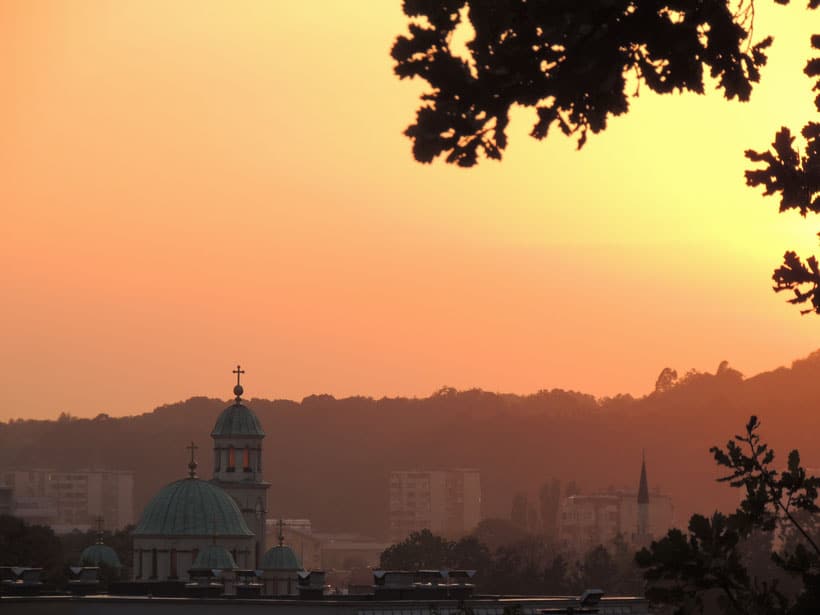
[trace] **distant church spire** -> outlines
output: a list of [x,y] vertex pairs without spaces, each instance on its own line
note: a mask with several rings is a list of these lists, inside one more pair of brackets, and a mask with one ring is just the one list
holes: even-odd
[[638,507],[637,530],[636,537],[639,543],[645,542],[649,537],[649,494],[646,468],[645,451],[642,451],[642,459],[640,479],[637,500]]
[[642,461],[638,495],[638,499],[637,497],[638,504],[649,503],[649,494],[645,458],[645,449],[642,453]]

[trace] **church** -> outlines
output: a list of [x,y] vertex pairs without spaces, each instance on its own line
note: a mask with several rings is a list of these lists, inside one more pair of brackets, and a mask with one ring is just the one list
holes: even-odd
[[265,568],[271,561],[286,561],[289,573],[295,574],[301,568],[295,555],[282,559],[280,551],[290,549],[281,544],[266,552],[265,533],[269,483],[264,481],[262,469],[262,444],[265,434],[257,416],[242,400],[243,389],[240,378],[245,371],[236,366],[235,401],[220,414],[211,433],[214,455],[213,477],[210,481],[198,477],[194,442],[189,447],[191,454],[187,477],[164,486],[146,506],[133,533],[133,576],[136,581],[188,580],[190,570],[218,568],[228,570]]

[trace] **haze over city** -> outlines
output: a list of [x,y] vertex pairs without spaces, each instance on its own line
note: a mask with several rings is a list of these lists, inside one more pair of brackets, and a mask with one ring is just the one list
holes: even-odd
[[817,246],[813,232],[797,214],[776,215],[776,202],[743,185],[744,148],[766,146],[779,123],[800,124],[813,113],[810,82],[802,73],[810,29],[797,7],[757,6],[757,18],[777,39],[750,104],[727,103],[719,93],[656,96],[647,90],[582,149],[558,134],[540,143],[528,137],[533,111],[514,109],[504,162],[485,161],[470,170],[414,162],[404,130],[413,118],[423,84],[396,79],[388,50],[407,24],[399,2],[251,3],[238,12],[225,2],[3,3],[0,7],[0,68],[5,94],[0,102],[0,276],[5,298],[1,306],[0,387],[5,397],[0,419],[134,414],[193,396],[225,397],[224,368],[242,361],[255,397],[300,399],[306,395],[426,396],[443,386],[521,393],[561,387],[600,396],[649,394],[662,367],[713,371],[723,359],[748,376],[788,364],[820,347],[815,324],[771,291],[770,272],[787,248],[808,254]]

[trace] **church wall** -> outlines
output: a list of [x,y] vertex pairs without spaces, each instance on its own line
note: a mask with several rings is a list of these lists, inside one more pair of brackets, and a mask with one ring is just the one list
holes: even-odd
[[[249,528],[256,536],[254,545],[251,552],[251,567],[255,567],[266,549],[265,522],[267,515],[267,491],[270,485],[263,481],[262,468],[262,437],[224,436],[226,437],[214,437],[214,471],[212,481],[232,496],[237,503]],[[247,464],[244,456],[247,449]]]
[[[134,563],[133,574],[134,580],[170,580],[173,566],[172,555],[176,556],[176,577],[180,580],[189,580],[188,572],[198,552],[213,543],[223,546],[229,551],[235,554],[236,563],[240,569],[252,569],[256,566],[253,558],[254,541],[252,537],[239,538],[211,537],[134,537]],[[153,576],[155,556],[156,558],[156,577]]]

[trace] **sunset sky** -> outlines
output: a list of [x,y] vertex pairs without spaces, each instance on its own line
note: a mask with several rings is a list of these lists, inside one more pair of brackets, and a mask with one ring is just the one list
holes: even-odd
[[406,28],[399,1],[335,2],[8,1],[0,3],[0,283],[0,418],[137,413],[195,395],[229,397],[237,361],[246,369],[246,396],[299,399],[311,393],[425,396],[443,386],[526,393],[545,388],[575,389],[598,395],[649,393],[663,366],[714,371],[723,358],[747,375],[784,365],[820,347],[820,318],[801,315],[771,290],[770,274],[788,248],[809,256],[817,247],[817,220],[777,214],[777,201],[744,186],[744,148],[764,148],[782,123],[798,129],[815,114],[810,82],[802,74],[812,28],[802,4],[788,9],[758,2],[756,32],[777,37],[762,83],[749,104],[728,103],[718,94],[657,97],[644,92],[629,112],[577,153],[574,142],[557,135],[542,144],[529,138],[533,111],[515,111],[505,160],[467,169],[415,163],[403,130],[412,120],[423,85],[394,78],[389,52],[393,39]]

